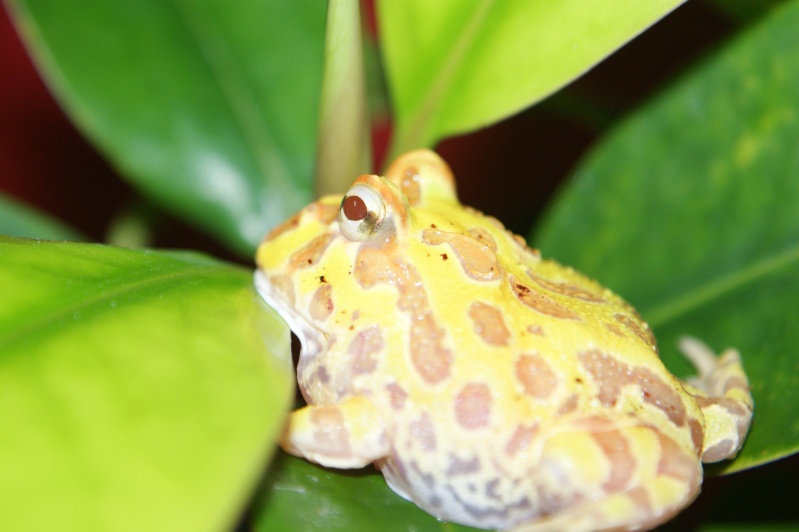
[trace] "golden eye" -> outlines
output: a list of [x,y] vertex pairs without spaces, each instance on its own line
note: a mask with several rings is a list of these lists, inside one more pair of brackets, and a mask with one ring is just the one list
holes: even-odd
[[385,206],[382,198],[374,189],[361,184],[352,187],[347,193],[342,200],[339,212],[339,220],[342,233],[351,240],[362,242],[370,240],[377,235],[385,217]]

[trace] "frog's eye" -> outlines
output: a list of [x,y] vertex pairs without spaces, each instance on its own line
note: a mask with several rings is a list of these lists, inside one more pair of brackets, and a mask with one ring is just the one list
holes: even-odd
[[370,240],[377,235],[384,219],[386,210],[382,197],[374,190],[367,186],[359,184],[352,187],[347,193],[342,200],[339,212],[340,227],[344,235],[351,240],[363,242]]

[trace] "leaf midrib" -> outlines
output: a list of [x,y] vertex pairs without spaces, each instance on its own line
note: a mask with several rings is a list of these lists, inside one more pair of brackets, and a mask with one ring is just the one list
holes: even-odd
[[195,277],[201,277],[204,273],[213,272],[218,279],[221,275],[226,277],[233,276],[234,272],[222,272],[219,266],[207,266],[180,272],[171,271],[155,276],[148,277],[140,281],[125,285],[116,289],[104,290],[101,295],[88,298],[67,306],[61,307],[56,311],[48,314],[40,315],[39,319],[34,320],[15,328],[10,334],[0,336],[0,355],[15,344],[27,338],[30,334],[50,328],[53,324],[65,319],[70,323],[77,323],[71,318],[75,313],[85,311],[93,307],[102,306],[110,306],[111,301],[123,299],[128,294],[167,282],[172,281],[172,287],[176,286],[175,281],[182,285]]
[[433,78],[426,96],[416,110],[414,114],[415,118],[411,124],[401,135],[395,147],[394,156],[414,148],[416,144],[421,143],[426,145],[435,139],[428,139],[431,119],[436,116],[435,111],[454,79],[467,52],[474,41],[480,27],[480,23],[494,3],[494,0],[483,0],[464,26],[463,30],[455,41],[451,49],[452,53],[444,57],[444,63],[438,71],[438,75]]
[[799,245],[770,257],[756,261],[744,268],[740,269],[699,286],[690,291],[656,305],[650,310],[643,312],[648,323],[653,327],[659,327],[688,313],[728,294],[739,288],[752,283],[794,263],[799,263]]

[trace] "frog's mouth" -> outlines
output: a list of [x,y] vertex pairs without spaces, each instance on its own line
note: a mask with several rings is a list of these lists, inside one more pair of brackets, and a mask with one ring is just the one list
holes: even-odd
[[283,318],[301,342],[301,357],[317,355],[328,342],[327,337],[323,331],[316,327],[306,318],[294,309],[285,299],[282,293],[274,287],[260,270],[256,270],[254,277],[255,288],[261,298]]

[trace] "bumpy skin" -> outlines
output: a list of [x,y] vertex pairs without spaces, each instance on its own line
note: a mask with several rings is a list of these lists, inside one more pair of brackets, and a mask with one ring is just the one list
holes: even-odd
[[[630,305],[601,285],[558,263],[543,258],[494,219],[458,203],[450,170],[432,151],[416,151],[399,158],[385,177],[360,176],[349,195],[363,195],[364,186],[372,190],[385,213],[361,222],[340,218],[341,196],[325,196],[270,233],[257,252],[256,286],[264,298],[282,313],[304,344],[297,372],[299,385],[309,405],[293,413],[281,444],[288,452],[327,466],[352,469],[374,462],[393,490],[440,519],[479,527],[533,530],[634,530],[655,527],[689,504],[698,493],[702,476],[701,462],[734,457],[748,431],[753,403],[737,352],[731,349],[718,358],[698,341],[686,340],[682,348],[701,373],[688,384],[680,382],[661,364],[652,332]],[[342,234],[342,219],[356,240]]]

